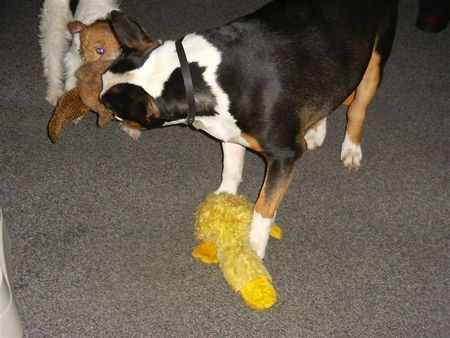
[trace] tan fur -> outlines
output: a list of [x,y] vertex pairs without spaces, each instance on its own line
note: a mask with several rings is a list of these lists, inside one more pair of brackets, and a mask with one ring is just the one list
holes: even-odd
[[[96,22],[80,31],[80,52],[85,61],[89,62],[101,59],[106,60],[112,60],[117,58],[121,52],[120,46],[113,32],[109,23],[105,22]],[[95,49],[100,47],[103,48],[105,52],[103,55],[99,55]]]
[[[112,63],[121,53],[121,48],[114,34],[110,25],[106,22],[100,21],[87,26],[79,22],[73,22],[68,25],[79,25],[83,27],[80,33],[80,40],[81,44],[80,51],[86,63],[79,68],[75,73],[77,80],[77,87],[63,95],[55,109],[48,126],[48,132],[52,141],[56,143],[59,139],[63,129],[68,123],[82,117],[87,111],[92,110],[98,114],[98,124],[101,128],[107,123],[114,119],[112,114],[100,101],[100,95],[102,88],[102,75],[109,67]],[[96,48],[103,48],[105,53],[101,55],[96,52]]]
[[347,126],[347,132],[352,142],[359,145],[361,141],[363,128],[366,116],[367,108],[374,97],[378,88],[380,81],[381,72],[380,67],[380,55],[374,51],[372,54],[369,64],[361,81],[356,90],[356,94],[354,100],[350,105],[347,114],[348,119]]
[[101,76],[111,64],[114,61],[106,61],[99,60],[87,63],[79,68],[74,75],[78,78],[77,87],[64,94],[56,107],[48,126],[48,132],[52,142],[56,143],[59,139],[63,129],[70,122],[83,116],[87,111],[91,110],[97,112],[98,116],[98,124],[101,128],[107,123],[114,119],[112,114],[101,102],[99,98],[102,87],[102,81]]
[[288,188],[290,182],[292,178],[294,167],[292,166],[289,173],[282,178],[277,181],[271,181],[271,185],[270,189],[268,181],[270,174],[270,165],[269,165],[266,172],[264,181],[260,192],[255,205],[255,211],[263,217],[270,219],[274,218],[275,213],[285,194]]
[[348,106],[353,102],[355,97],[356,93],[357,92],[353,91],[342,104]]
[[109,121],[113,120],[113,115],[100,101],[100,95],[102,87],[102,80],[101,76],[108,68],[112,63],[112,61],[106,61],[99,60],[87,63],[78,69],[75,74],[78,80],[77,89],[84,104],[91,110],[97,112],[99,116],[98,124],[101,128]]
[[54,113],[49,123],[48,128],[48,133],[50,138],[53,143],[57,143],[59,141],[62,131],[68,123],[82,117],[89,108],[85,106],[80,97],[76,88],[73,89],[67,92],[63,95],[59,101]]
[[262,147],[256,139],[250,135],[242,132],[241,137],[248,143],[248,147],[253,150],[257,152],[262,152],[264,151]]

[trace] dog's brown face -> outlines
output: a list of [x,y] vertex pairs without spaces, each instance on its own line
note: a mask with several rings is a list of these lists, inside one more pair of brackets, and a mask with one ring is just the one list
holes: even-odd
[[95,61],[100,59],[105,60],[115,60],[121,53],[121,47],[112,29],[111,24],[107,21],[99,21],[87,26],[79,21],[73,21],[68,24],[68,28],[73,34],[78,33],[80,34],[80,52],[85,62]]

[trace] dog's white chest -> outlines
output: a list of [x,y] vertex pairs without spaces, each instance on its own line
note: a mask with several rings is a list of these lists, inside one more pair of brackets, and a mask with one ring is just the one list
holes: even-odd
[[[210,116],[197,116],[193,125],[197,129],[201,130],[209,134],[216,139],[226,142],[239,143],[246,146],[246,142],[241,137],[241,129],[236,125],[236,121],[229,111],[230,103],[228,96],[219,84],[217,76],[218,68],[221,62],[222,58],[221,52],[201,35],[193,34],[188,34],[183,40],[183,44],[186,54],[189,63],[196,63],[201,67],[205,68],[203,78],[215,99],[215,104],[213,109],[217,114]],[[166,41],[164,44],[153,52],[151,57],[142,67],[124,74],[115,75],[117,74],[106,73],[103,77],[103,92],[114,84],[126,82],[141,86],[148,93],[153,97],[157,97],[161,96],[166,83],[175,69],[179,67],[180,65],[175,49],[175,41]],[[177,120],[163,124],[167,126],[181,123],[185,120]]]
[[200,35],[190,34],[184,38],[183,43],[187,56],[189,62],[197,62],[201,67],[205,67],[205,71],[203,77],[215,98],[216,102],[214,109],[217,115],[211,116],[198,116],[192,126],[207,133],[215,138],[225,142],[232,142],[241,143],[241,129],[236,125],[236,121],[229,111],[230,102],[228,96],[221,87],[218,82],[217,75],[217,71],[222,59],[221,52],[204,38]]
[[207,133],[219,140],[226,142],[235,142],[239,143],[241,132],[240,128],[236,124],[234,120],[230,114],[224,116],[219,114],[215,116],[197,117],[193,124],[194,127]]
[[183,41],[187,54],[189,62],[197,62],[201,67],[205,67],[205,71],[203,77],[215,98],[216,102],[214,110],[217,114],[213,116],[205,116],[197,117],[194,127],[201,130],[222,141],[229,142],[239,137],[242,131],[237,127],[235,119],[229,112],[229,108],[230,104],[228,96],[220,86],[217,77],[217,71],[222,59],[221,52],[204,38],[201,35],[191,34],[186,36]]

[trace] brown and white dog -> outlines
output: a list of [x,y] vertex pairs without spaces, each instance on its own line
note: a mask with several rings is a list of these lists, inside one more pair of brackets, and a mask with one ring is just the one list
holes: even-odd
[[[361,157],[361,136],[367,108],[374,96],[380,83],[382,71],[390,52],[395,32],[397,13],[397,0],[275,0],[253,13],[235,20],[224,26],[187,35],[180,39],[186,55],[192,80],[196,111],[193,126],[222,141],[223,151],[223,175],[218,192],[236,193],[240,183],[246,147],[262,154],[267,161],[265,179],[254,208],[250,234],[251,245],[260,257],[264,257],[270,228],[278,206],[289,184],[296,162],[307,149],[321,145],[325,136],[325,118],[355,91],[355,96],[347,111],[348,121],[346,135],[342,145],[341,158],[346,167],[353,170],[359,168]],[[178,55],[179,43],[166,41],[156,48],[150,38],[139,25],[122,13],[114,10],[111,14],[112,24],[124,52],[103,76],[102,100],[113,112],[118,120],[129,122],[135,127],[144,129],[186,123],[189,107],[189,81]]]

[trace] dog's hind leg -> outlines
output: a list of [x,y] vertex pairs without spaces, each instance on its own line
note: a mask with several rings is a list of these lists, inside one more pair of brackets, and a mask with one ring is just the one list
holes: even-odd
[[[313,125],[307,132],[305,136],[305,139],[307,143],[307,149],[312,150],[321,147],[325,139],[327,130],[327,118],[325,117]],[[355,96],[355,92],[352,92],[350,95],[342,104],[348,106],[353,102]]]
[[244,146],[237,144],[224,142],[222,143],[223,157],[223,164],[222,181],[219,187],[216,191],[216,193],[225,192],[233,194],[236,194],[239,186],[242,180],[242,174],[244,163],[246,150]]
[[268,159],[264,182],[255,205],[250,232],[250,242],[252,247],[260,258],[264,258],[266,247],[268,242],[270,229],[275,217],[277,209],[289,185],[297,157],[289,157],[281,159],[269,158]]
[[64,67],[63,63],[64,55],[67,49],[67,42],[69,37],[67,29],[67,24],[71,19],[71,13],[69,7],[69,1],[55,0],[46,0],[43,4],[40,15],[39,30],[39,40],[40,44],[44,70],[44,74],[47,80],[47,93],[46,98],[51,104],[55,105],[64,92],[63,88],[64,74]]
[[363,128],[367,112],[367,108],[374,97],[380,82],[381,73],[380,56],[375,50],[371,57],[367,68],[361,81],[356,90],[356,94],[354,100],[350,105],[347,112],[347,128],[341,151],[341,159],[345,167],[346,167],[350,170],[357,170],[360,168],[362,155],[361,146],[361,141]]
[[326,124],[327,120],[326,117],[325,117],[313,125],[307,132],[305,136],[305,141],[306,139],[308,149],[311,150],[321,147],[325,139],[326,135]]
[[385,3],[387,14],[383,16],[377,35],[375,44],[368,66],[362,79],[356,90],[356,95],[347,112],[347,129],[344,141],[342,145],[341,156],[344,166],[351,170],[356,170],[360,168],[362,158],[361,143],[362,132],[368,106],[375,95],[381,81],[383,69],[390,54],[395,34],[397,19],[397,1],[390,1]]

